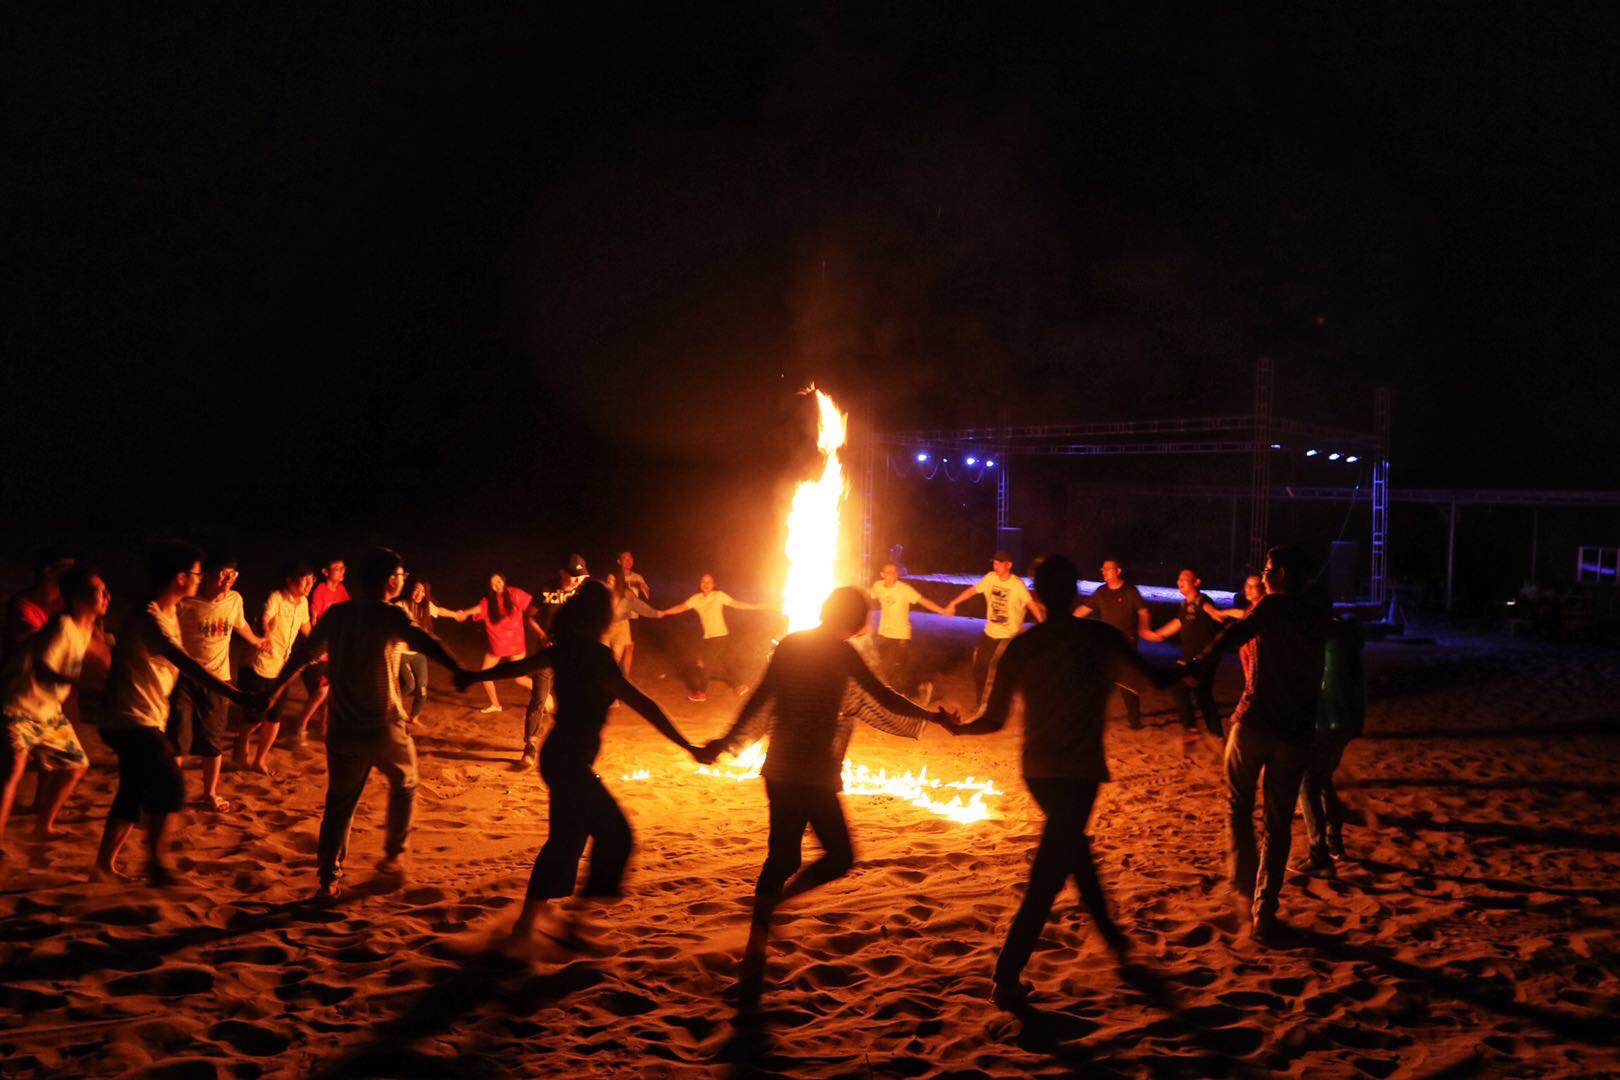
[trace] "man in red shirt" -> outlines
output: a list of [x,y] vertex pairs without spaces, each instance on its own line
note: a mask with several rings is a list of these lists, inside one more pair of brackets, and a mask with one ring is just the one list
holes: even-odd
[[46,549],[36,553],[33,561],[34,581],[28,590],[14,595],[6,605],[4,617],[4,635],[0,645],[0,662],[8,660],[13,652],[42,628],[49,619],[63,609],[63,600],[58,584],[59,578],[74,566],[74,558],[56,549]]

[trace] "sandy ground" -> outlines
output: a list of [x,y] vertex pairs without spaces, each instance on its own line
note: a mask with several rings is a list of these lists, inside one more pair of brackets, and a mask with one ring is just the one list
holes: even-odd
[[[1430,645],[1373,645],[1371,732],[1348,752],[1343,793],[1367,821],[1348,830],[1349,859],[1336,880],[1294,880],[1284,894],[1284,917],[1297,929],[1274,949],[1249,942],[1223,887],[1223,805],[1212,756],[1184,763],[1168,713],[1155,710],[1147,730],[1110,732],[1114,773],[1092,822],[1104,875],[1121,922],[1139,944],[1140,965],[1117,969],[1067,893],[1030,969],[1039,1008],[1018,1016],[989,1005],[989,970],[1025,874],[1039,821],[1016,778],[1017,727],[989,739],[952,739],[931,728],[918,745],[863,730],[851,756],[872,766],[994,778],[1004,790],[992,821],[959,826],[889,798],[848,800],[860,863],[854,873],[784,913],[762,1013],[740,1017],[726,999],[753,878],[765,851],[761,786],[705,779],[636,717],[616,710],[600,767],[638,829],[628,897],[604,913],[601,958],[546,954],[518,961],[483,948],[510,919],[545,829],[546,794],[535,773],[513,771],[520,711],[480,718],[470,696],[436,698],[419,737],[423,773],[408,883],[390,892],[368,883],[380,849],[384,784],[373,778],[351,839],[350,893],[334,908],[308,906],[324,766],[318,749],[278,752],[278,781],[226,774],[232,813],[185,815],[178,858],[193,884],[167,891],[83,881],[113,782],[105,746],[86,738],[98,763],[65,814],[65,835],[48,849],[26,843],[29,817],[14,822],[0,895],[0,1057],[5,1075],[684,1075],[733,1072],[796,1075],[1264,1074],[1571,1075],[1619,1071],[1620,879],[1620,728],[1611,693],[1620,680],[1617,655],[1462,637]],[[646,657],[638,677],[693,737],[717,733],[737,707],[728,694],[691,706],[656,657]],[[933,654],[950,662],[971,644],[963,621],[927,629]],[[970,693],[961,664],[941,683],[958,702]],[[643,767],[652,779],[622,783],[621,774]]]

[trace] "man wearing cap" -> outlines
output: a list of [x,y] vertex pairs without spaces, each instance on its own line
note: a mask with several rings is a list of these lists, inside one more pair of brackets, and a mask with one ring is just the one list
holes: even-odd
[[[543,643],[548,641],[550,627],[555,614],[577,591],[588,578],[587,563],[578,553],[570,556],[560,571],[558,588],[540,593],[531,607],[528,621]],[[518,767],[534,766],[537,762],[544,716],[556,708],[552,697],[553,671],[549,665],[535,672],[525,713],[524,730],[524,748]]]
[[982,702],[991,670],[1010,640],[1022,630],[1026,610],[1034,615],[1037,622],[1044,621],[1046,614],[1044,606],[1029,591],[1022,579],[1012,573],[1013,557],[1010,552],[1002,550],[995,553],[992,560],[993,569],[978,582],[966,589],[946,606],[945,614],[954,616],[956,607],[976,594],[985,595],[986,613],[984,633],[974,650],[972,664],[977,702]]

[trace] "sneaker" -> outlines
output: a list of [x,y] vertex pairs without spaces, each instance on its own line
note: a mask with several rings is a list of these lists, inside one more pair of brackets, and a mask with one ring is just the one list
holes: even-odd
[[1345,852],[1341,827],[1331,826],[1328,830],[1326,839],[1328,853],[1335,859],[1345,859]]
[[1271,945],[1276,943],[1281,929],[1279,921],[1275,913],[1263,912],[1254,916],[1251,928],[1251,938],[1260,945]]
[[480,714],[486,715],[491,714],[501,713],[503,710],[502,706],[498,704],[490,704],[480,710]]
[[705,692],[700,691],[689,693],[688,701],[695,703],[699,703],[706,702],[707,696]]
[[405,868],[401,858],[397,856],[385,856],[376,866],[378,874],[390,877],[404,877]]

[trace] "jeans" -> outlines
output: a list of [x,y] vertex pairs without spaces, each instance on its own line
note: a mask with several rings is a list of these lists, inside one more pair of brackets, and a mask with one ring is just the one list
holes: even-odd
[[911,663],[911,640],[892,638],[879,635],[876,639],[876,647],[880,664],[880,673],[884,682],[897,691],[909,697],[915,694],[917,686]]
[[319,879],[324,885],[341,877],[353,816],[373,768],[381,772],[389,783],[385,830],[385,854],[393,858],[405,852],[413,813],[418,772],[416,751],[411,737],[401,728],[394,725],[374,734],[327,739],[328,787],[318,840]]
[[1333,778],[1351,738],[1347,733],[1319,733],[1313,745],[1310,764],[1304,779],[1302,808],[1312,855],[1328,854],[1330,838],[1339,831],[1345,816],[1345,808],[1336,791]]
[[429,683],[429,668],[427,655],[419,652],[405,652],[402,657],[400,676],[402,694],[412,697],[413,701],[410,712],[413,719],[420,713],[427,698]]
[[[1302,780],[1310,762],[1311,746],[1289,741],[1252,724],[1239,722],[1229,730],[1225,753],[1225,769],[1229,808],[1229,828],[1232,883],[1239,893],[1252,898],[1254,915],[1275,915],[1290,851],[1292,822]],[[1257,854],[1253,822],[1256,788],[1264,790],[1264,852]]]
[[800,873],[795,888],[802,891],[825,884],[849,872],[854,863],[854,851],[838,792],[829,788],[767,780],[765,784],[769,808],[768,853],[756,886],[755,920],[766,917],[788,881],[801,867],[803,835],[807,826],[813,830],[824,854]]
[[1098,789],[1097,781],[1048,778],[1026,778],[1026,785],[1046,817],[1031,869],[1025,895],[1012,922],[995,969],[997,983],[1015,983],[1027,963],[1049,917],[1055,899],[1069,878],[1074,878],[1081,901],[1105,938],[1115,942],[1123,937],[1108,911],[1106,898],[1093,860],[1087,826]]
[[995,664],[1009,643],[1010,638],[995,638],[986,634],[981,637],[973,652],[972,667],[977,701],[982,704],[985,699],[985,691]]
[[631,828],[615,800],[588,765],[550,762],[542,758],[541,774],[549,789],[549,832],[533,866],[526,895],[531,900],[572,896],[587,842],[591,844],[590,865],[583,896],[612,897],[620,895],[622,878],[631,852],[633,838]]

